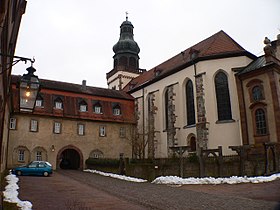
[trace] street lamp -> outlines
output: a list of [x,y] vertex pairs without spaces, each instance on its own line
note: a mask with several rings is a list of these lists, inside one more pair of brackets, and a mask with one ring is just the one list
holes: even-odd
[[[0,55],[4,57],[8,57],[14,59],[15,59],[12,64],[13,67],[16,64],[20,61],[26,62],[28,61],[32,62],[30,67],[26,69],[28,73],[23,75],[20,79],[19,89],[20,99],[20,111],[27,112],[32,112],[34,108],[38,92],[40,87],[40,83],[38,78],[39,77],[33,74],[37,70],[33,67],[33,63],[36,61],[33,59],[17,56],[4,54],[0,52]],[[7,69],[2,70],[1,74],[2,74],[11,68],[12,67],[8,67]]]
[[34,108],[36,100],[40,85],[39,81],[38,76],[34,75],[34,72],[37,70],[31,65],[30,67],[26,69],[28,73],[23,75],[20,80],[20,111],[27,112],[32,112]]

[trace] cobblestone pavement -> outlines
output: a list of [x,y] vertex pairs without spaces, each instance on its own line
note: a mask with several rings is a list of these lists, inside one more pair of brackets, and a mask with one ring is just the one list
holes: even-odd
[[[269,199],[270,196],[255,197],[245,196],[247,190],[249,194],[255,191],[249,187],[243,187],[243,185],[234,185],[241,187],[233,190],[220,188],[222,186],[208,186],[208,190],[203,186],[188,186],[176,187],[146,183],[133,183],[89,173],[78,171],[58,170],[50,178],[21,176],[19,184],[19,198],[22,200],[28,200],[32,202],[33,206],[33,210],[56,210],[71,209],[75,210],[108,209],[164,209],[188,209],[192,210],[197,209],[222,209],[244,209],[248,210],[253,209],[274,209],[277,204],[277,195],[273,199]],[[269,193],[266,190],[271,188],[278,189],[271,192],[275,193],[279,192],[279,183],[277,180],[276,185],[272,183],[269,188],[263,187],[255,190],[263,195]],[[239,195],[238,191],[243,191]]]

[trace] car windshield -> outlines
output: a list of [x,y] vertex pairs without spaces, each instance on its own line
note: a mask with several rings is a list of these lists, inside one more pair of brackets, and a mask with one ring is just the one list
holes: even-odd
[[48,166],[52,167],[52,166],[49,162],[45,162]]

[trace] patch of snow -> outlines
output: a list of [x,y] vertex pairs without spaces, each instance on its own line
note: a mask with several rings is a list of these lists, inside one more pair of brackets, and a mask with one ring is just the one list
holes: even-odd
[[[156,184],[162,184],[177,185],[198,184],[215,184],[213,185],[222,184],[230,184],[251,183],[261,183],[273,181],[280,178],[280,173],[278,173],[270,176],[266,176],[248,177],[247,176],[241,177],[234,176],[226,178],[215,178],[211,177],[199,178],[189,177],[191,178],[183,178],[175,176],[162,176],[157,178],[151,183]],[[131,177],[111,173],[107,173],[95,170],[86,169],[84,172],[96,173],[97,174],[110,177],[133,182],[147,182],[147,180]]]
[[115,174],[111,173],[107,173],[95,170],[94,170],[87,169],[83,171],[86,172],[94,173],[104,176],[106,176],[114,178],[123,180],[133,182],[147,182],[147,180],[131,177],[126,176],[122,175]]
[[157,178],[151,183],[158,184],[167,184],[176,185],[197,184],[229,184],[250,183],[261,183],[273,181],[280,178],[280,173],[276,174],[274,174],[270,176],[266,176],[248,177],[240,177],[234,176],[227,178],[215,178],[211,177],[201,178],[192,178],[194,177],[188,178],[182,178],[175,176],[167,176],[163,177],[163,176]]
[[9,175],[8,175],[4,178],[6,179],[8,184],[7,185],[5,188],[5,191],[3,192],[4,200],[5,201],[12,203],[16,203],[18,207],[23,210],[32,210],[32,203],[28,201],[21,201],[18,197],[18,191],[17,191],[19,188],[17,184],[18,180],[19,180],[15,175],[11,174]]

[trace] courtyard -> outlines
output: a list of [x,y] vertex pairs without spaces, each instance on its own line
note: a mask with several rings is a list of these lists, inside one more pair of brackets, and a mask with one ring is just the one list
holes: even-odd
[[218,185],[159,185],[146,182],[142,183],[129,182],[99,175],[75,170],[58,170],[50,177],[35,177],[23,176],[19,177],[19,198],[22,200],[27,200],[31,202],[34,210],[54,209],[80,209],[84,210],[93,209],[274,209],[280,200],[280,180],[266,183],[252,184],[242,184],[230,185],[226,184]]

